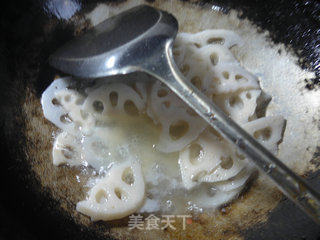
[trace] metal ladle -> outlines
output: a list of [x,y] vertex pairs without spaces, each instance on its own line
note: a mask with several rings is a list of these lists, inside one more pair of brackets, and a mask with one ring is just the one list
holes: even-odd
[[174,62],[172,54],[172,46],[178,30],[178,21],[170,14],[145,5],[141,5],[128,10],[99,24],[84,35],[67,44],[52,55],[49,60],[50,64],[56,68],[69,74],[83,78],[94,78],[140,71],[146,72],[163,82],[223,136],[235,145],[264,172],[275,182],[282,192],[300,207],[320,225],[320,194],[287,167],[240,127],[217,106],[196,88],[186,81]]

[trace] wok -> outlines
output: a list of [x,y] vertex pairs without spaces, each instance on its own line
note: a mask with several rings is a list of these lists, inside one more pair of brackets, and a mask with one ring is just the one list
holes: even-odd
[[[88,175],[84,169],[71,169],[67,167],[53,167],[50,156],[55,128],[43,118],[39,99],[41,94],[56,76],[62,74],[51,68],[48,63],[48,56],[74,36],[80,34],[110,14],[111,15],[140,3],[147,3],[173,13],[178,18],[182,31],[194,31],[202,30],[209,25],[221,28],[237,28],[247,44],[254,40],[253,50],[245,53],[241,52],[244,62],[254,73],[259,74],[255,69],[271,66],[268,70],[271,76],[259,76],[273,81],[261,81],[262,88],[274,97],[270,107],[270,112],[283,114],[288,121],[286,133],[280,151],[281,156],[291,168],[304,177],[316,188],[320,190],[320,44],[320,3],[316,1],[241,1],[111,1],[51,0],[44,1],[30,0],[20,1],[14,0],[8,2],[1,16],[0,62],[1,116],[0,128],[1,170],[1,190],[0,201],[1,219],[0,236],[4,239],[41,239],[45,238],[72,239],[137,239],[142,238],[157,239],[162,238],[181,239],[320,239],[320,228],[307,217],[278,191],[274,187],[255,180],[242,194],[239,200],[225,206],[213,217],[202,215],[193,220],[192,227],[183,232],[161,232],[156,233],[130,232],[126,229],[127,219],[108,223],[92,223],[85,217],[75,211],[75,201],[85,198],[85,193],[81,189]],[[275,63],[269,62],[271,52]],[[269,77],[283,72],[288,74]],[[74,178],[78,174],[80,179]]]

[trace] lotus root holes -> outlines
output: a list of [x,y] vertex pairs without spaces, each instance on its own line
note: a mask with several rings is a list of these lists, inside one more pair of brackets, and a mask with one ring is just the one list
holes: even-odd
[[180,120],[170,126],[169,131],[170,136],[173,140],[177,140],[181,138],[187,133],[189,129],[189,125],[186,121],[182,120]]
[[96,193],[95,198],[96,202],[98,203],[102,203],[106,201],[107,201],[107,194],[105,190],[101,189]]
[[201,160],[201,156],[203,153],[203,149],[198,143],[194,143],[190,146],[189,151],[189,159],[191,164],[195,165],[199,164]]
[[122,181],[129,185],[133,185],[134,183],[134,176],[131,168],[129,167],[127,168],[123,171],[123,172],[121,177]]
[[209,38],[207,41],[208,44],[218,44],[223,45],[225,41],[224,38],[218,37],[211,37],[213,38]]
[[224,169],[230,169],[233,165],[233,159],[229,156],[227,157],[221,157],[220,159],[221,161],[220,166]]
[[137,116],[139,115],[139,111],[135,104],[132,100],[128,100],[126,101],[125,101],[124,105],[124,109],[127,114],[131,116]]
[[255,139],[264,141],[269,140],[272,134],[272,129],[269,127],[268,127],[255,131],[253,135]]

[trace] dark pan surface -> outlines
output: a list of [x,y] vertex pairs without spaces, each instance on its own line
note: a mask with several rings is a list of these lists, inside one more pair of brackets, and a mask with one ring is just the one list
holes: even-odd
[[[42,239],[46,238],[67,239],[102,239],[102,236],[97,236],[92,230],[77,225],[72,218],[59,207],[59,203],[52,199],[48,191],[40,191],[41,187],[38,179],[30,174],[30,166],[24,161],[26,152],[25,146],[24,124],[22,111],[19,107],[24,97],[28,79],[35,78],[34,86],[38,97],[53,78],[56,72],[48,66],[47,58],[53,50],[72,37],[75,31],[79,32],[86,29],[75,29],[61,20],[57,20],[48,9],[48,3],[55,4],[63,1],[40,1],[26,0],[24,1],[10,1],[2,12],[1,21],[0,58],[1,120],[0,124],[1,176],[0,210],[1,214],[0,239]],[[291,1],[275,0],[265,2],[241,0],[237,1],[201,1],[194,4],[216,4],[223,7],[225,12],[232,8],[242,11],[241,17],[249,19],[264,30],[269,30],[271,38],[274,42],[281,42],[292,48],[299,57],[299,64],[303,67],[316,72],[316,79],[306,80],[305,87],[310,91],[320,91],[320,3],[316,1],[307,1],[295,0]],[[255,226],[242,232],[246,239],[320,239],[320,228],[308,219],[285,198],[270,215],[269,222]],[[91,8],[100,1],[76,1],[72,1],[85,11]],[[320,190],[319,174],[313,173],[306,177]],[[314,155],[313,160],[315,164],[320,164],[320,146]],[[49,18],[55,22],[53,30],[47,25]],[[122,1],[113,1],[113,4],[118,4]]]

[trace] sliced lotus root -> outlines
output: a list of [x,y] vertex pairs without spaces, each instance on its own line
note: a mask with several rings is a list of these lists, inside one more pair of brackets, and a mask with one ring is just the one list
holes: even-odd
[[240,124],[244,124],[250,120],[254,117],[257,104],[257,100],[261,93],[261,90],[245,90],[245,91],[230,93],[232,94],[217,95],[213,95],[212,99],[214,103],[215,103],[228,115],[235,121]]
[[201,48],[207,45],[219,45],[223,46],[227,48],[230,48],[235,45],[242,45],[243,43],[242,39],[235,33],[233,31],[217,29],[211,29],[193,34],[187,33],[182,33],[178,34],[177,38],[179,42],[188,43],[193,43],[194,47]]
[[207,71],[202,72],[204,79],[209,79],[210,83],[209,87],[212,88],[213,93],[224,93],[233,92],[242,89],[259,89],[259,86],[257,78],[242,67],[241,67],[239,63],[228,49],[222,46],[212,45],[214,46],[208,45],[194,52],[189,58],[185,60],[187,65],[191,65],[191,63],[198,63],[193,65],[189,72],[185,75],[189,80],[200,68],[201,72],[203,70],[198,66],[203,65],[207,67]]
[[246,183],[250,177],[252,172],[252,167],[246,167],[240,172],[235,176],[227,180],[213,183],[204,183],[200,188],[195,190],[199,192],[196,194],[192,194],[193,198],[191,201],[197,205],[203,208],[215,208],[230,201],[238,195],[244,187]]
[[147,101],[147,86],[146,82],[138,81],[134,83],[134,89],[139,95],[145,104]]
[[198,49],[208,45],[216,45],[223,46],[226,48],[230,48],[235,45],[242,45],[242,41],[240,37],[232,31],[224,30],[217,30],[213,29],[211,30],[207,30],[195,34],[187,33],[179,33],[176,38],[173,50],[174,57],[176,62],[179,67],[182,67],[182,63],[189,57],[189,55],[197,51]]
[[160,121],[162,128],[158,144],[156,145],[157,149],[163,152],[174,152],[180,150],[186,146],[195,139],[203,130],[207,124],[204,120],[188,114],[184,109],[179,109],[176,111],[171,111],[171,119],[169,114],[167,119],[161,118]]
[[177,47],[175,51],[179,51],[179,57],[175,57],[176,62],[181,71],[188,81],[192,83],[206,94],[206,92],[220,93],[224,93],[233,92],[242,89],[242,90],[249,89],[258,89],[259,85],[256,77],[240,66],[239,62],[234,57],[232,53],[228,48],[229,44],[226,46],[219,44],[209,44],[203,45],[200,49],[193,44],[191,44],[189,39],[193,34],[187,34],[181,36],[176,43]]
[[212,92],[216,94],[234,92],[240,90],[256,89],[260,89],[257,77],[252,74],[246,70],[237,63],[231,63],[229,64],[220,64],[212,68]]
[[[218,65],[222,65],[226,63],[233,63],[237,64],[237,60],[233,56],[229,49],[225,48],[221,46],[211,45],[213,46],[207,46],[203,48],[199,49],[192,47],[189,51],[185,53],[184,58],[178,64],[180,70],[187,80],[196,86],[200,90],[204,92],[209,91],[212,86],[214,79],[213,76],[217,75],[214,71],[214,66]],[[214,82],[215,84],[219,83]]]
[[180,150],[198,137],[198,136],[208,124],[203,120],[192,110],[178,97],[164,85],[157,81],[153,86],[151,92],[151,99],[150,108],[152,112],[149,116],[153,118],[156,123],[160,123],[162,127],[157,148],[159,150],[163,152],[174,152]]
[[71,135],[66,132],[61,132],[56,138],[53,147],[52,155],[53,159],[53,164],[59,166],[57,165],[67,164],[71,166],[74,166],[79,165],[84,163],[83,159],[81,157],[81,144],[80,140],[72,135]]
[[105,221],[119,219],[129,215],[137,211],[144,201],[145,195],[145,185],[140,164],[136,162],[127,161],[118,165],[114,165],[109,171],[106,176],[98,181],[96,185],[89,190],[87,199],[77,203],[77,211],[89,216],[90,216],[93,221],[103,220]]
[[76,125],[74,126],[78,126],[82,133],[86,134],[87,135],[91,134],[95,125],[96,121],[94,117],[89,113],[83,110],[82,108],[83,102],[84,104],[85,97],[74,90],[65,89],[63,90],[57,91],[55,94],[56,98],[60,104],[68,113],[68,118]]
[[97,119],[102,120],[108,119],[112,116],[121,114],[128,116],[138,116],[142,112],[146,105],[146,103],[138,93],[131,87],[125,84],[121,83],[112,83],[108,84],[99,85],[91,89],[87,89],[88,96],[84,103],[83,110],[93,114]]
[[282,138],[283,131],[285,124],[285,119],[281,116],[269,116],[267,117],[263,117],[247,123],[243,125],[243,129],[247,131],[250,134],[265,147],[271,152],[276,155],[278,151],[278,145],[280,142]]
[[[153,85],[151,89],[150,100],[150,105],[149,107],[153,114],[156,118],[160,118],[163,115],[167,114],[170,109],[183,108],[187,108],[187,105],[174,93],[169,89],[166,85],[159,81],[156,81]],[[156,120],[158,119],[153,119]]]
[[[282,138],[282,134],[285,121],[281,116],[269,117],[259,118],[259,119],[249,122],[243,125],[243,128],[270,151],[274,154],[277,154],[278,149],[278,145]],[[233,161],[233,165],[236,164],[235,166],[230,167],[230,171],[231,170],[235,171],[240,169],[242,165],[247,165],[250,163],[244,156],[236,152],[232,155],[224,159],[225,160],[224,164],[223,161],[218,168],[210,174],[204,176],[198,179],[199,181],[206,182],[211,182],[222,181],[217,179],[217,177],[221,179],[221,175],[229,178],[231,172],[226,171]],[[223,168],[222,164],[226,165]],[[226,141],[225,144],[229,144]]]
[[180,66],[179,67],[181,72],[184,76],[186,81],[188,81],[205,94],[208,95],[207,92],[210,94],[212,92],[211,88],[213,83],[212,84],[213,78],[212,80],[213,73],[209,74],[210,72],[208,65],[204,59],[201,56],[197,58],[194,54],[191,58],[191,56],[184,60],[182,65]]
[[204,132],[196,141],[191,144],[184,150],[180,152],[179,160],[180,170],[182,178],[182,181],[186,189],[190,189],[198,185],[202,182],[214,182],[223,181],[231,178],[238,174],[243,169],[246,164],[247,163],[241,160],[233,153],[234,151],[226,141],[220,139],[211,133],[209,132]]
[[[148,73],[140,72],[135,72],[128,75],[121,75],[121,78],[126,81],[124,83],[133,88],[134,91],[137,92],[140,97],[145,103],[147,102],[148,94],[149,94],[148,89],[149,84],[154,78],[147,74]],[[122,80],[120,79],[119,79],[120,81]],[[108,82],[104,83],[107,84],[107,83]]]
[[81,137],[72,135],[65,132],[60,133],[57,137],[54,143],[53,152],[53,161],[54,165],[67,164],[71,166],[82,164],[82,165],[87,166],[89,165],[98,171],[103,169],[107,169],[111,166],[113,162],[119,162],[119,155],[116,150],[119,143],[124,141],[125,137],[119,129],[120,128],[107,128],[109,127],[97,130],[94,135],[82,135]]
[[63,130],[67,131],[72,134],[76,128],[75,124],[74,124],[70,118],[69,113],[60,103],[56,97],[56,92],[62,90],[66,90],[72,83],[72,78],[60,78],[53,81],[49,87],[44,91],[41,98],[41,102],[43,111],[45,118],[49,120],[59,128]]
[[251,175],[253,171],[253,167],[251,164],[243,169],[235,176],[229,179],[224,181],[218,182],[213,183],[214,188],[215,188],[220,191],[229,191],[242,187],[247,182]]
[[200,58],[207,63],[208,63],[208,66],[212,66],[214,67],[220,64],[234,63],[238,63],[238,62],[229,49],[223,46],[215,45],[208,45],[194,52],[193,53],[190,57],[194,58],[195,59],[200,59]]

